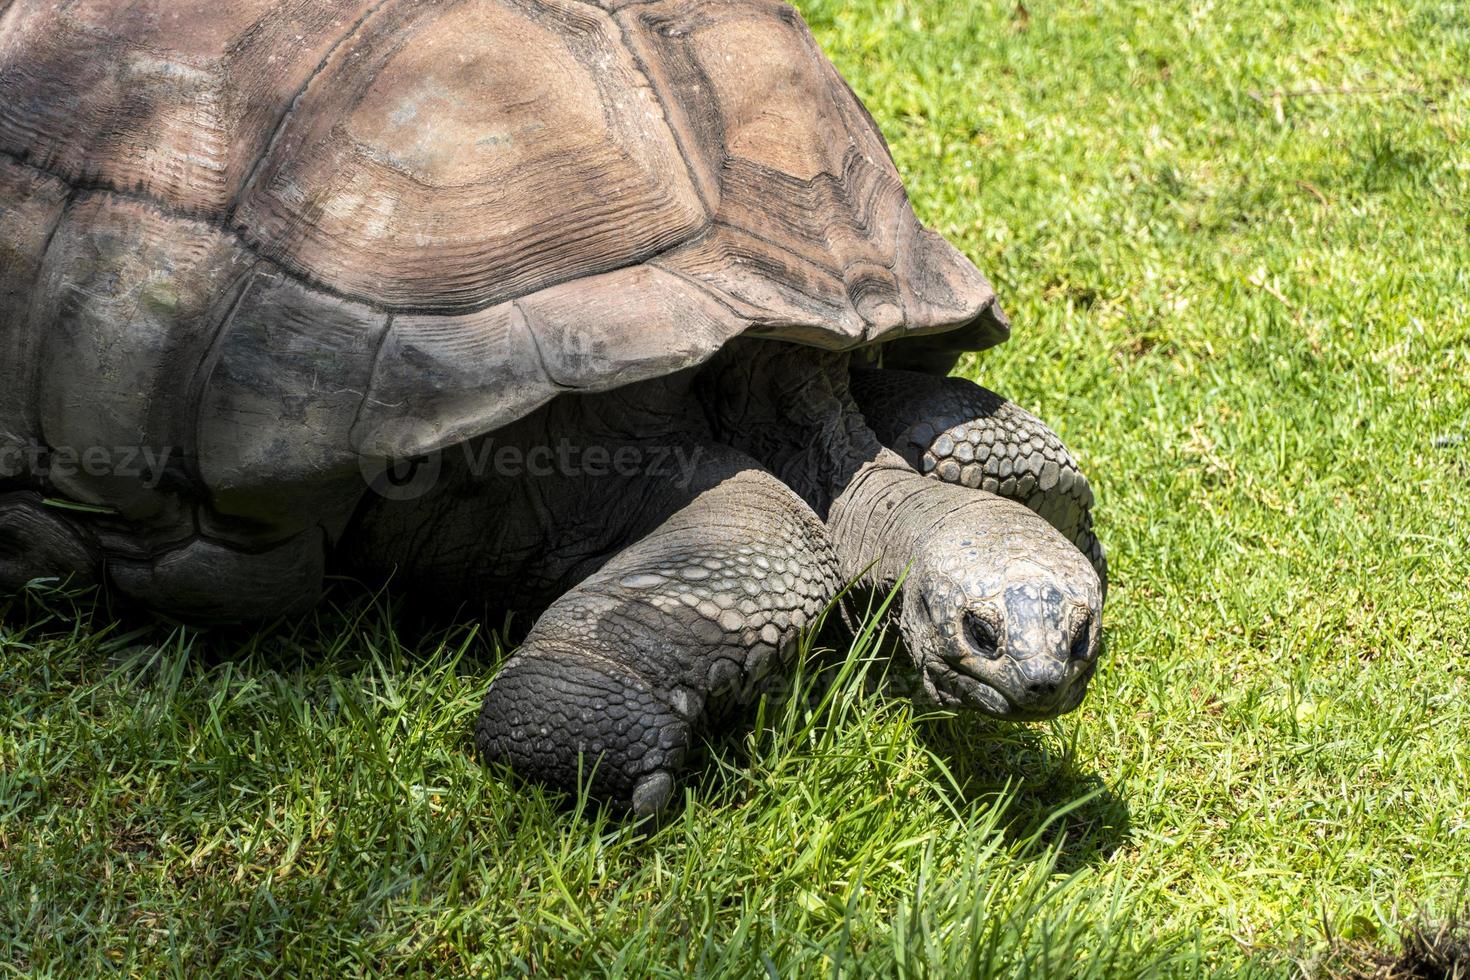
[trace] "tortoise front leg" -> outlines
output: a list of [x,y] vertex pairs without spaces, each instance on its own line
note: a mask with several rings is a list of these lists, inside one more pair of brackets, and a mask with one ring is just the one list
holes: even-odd
[[1038,419],[1005,398],[966,380],[891,369],[858,369],[851,372],[851,392],[877,438],[921,472],[948,483],[984,490],[1022,503],[1053,525],[1090,560],[1106,588],[1107,568],[1105,553],[1093,530],[1093,494],[1088,482],[1057,435]]
[[101,564],[100,554],[81,529],[44,504],[40,495],[32,492],[0,493],[0,597],[19,592],[28,582],[38,579],[81,585],[94,583]]
[[718,700],[741,689],[784,661],[802,629],[819,615],[838,589],[837,567],[820,520],[792,491],[754,463],[731,466],[732,450],[710,449],[724,459],[707,467],[697,484],[705,487],[655,529],[550,606],[492,684],[478,723],[477,742],[484,755],[549,784],[573,790],[585,777],[594,796],[630,803],[638,816],[656,813],[668,803],[693,732]]

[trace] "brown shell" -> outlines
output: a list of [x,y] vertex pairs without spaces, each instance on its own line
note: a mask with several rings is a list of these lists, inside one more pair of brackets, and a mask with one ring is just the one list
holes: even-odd
[[[360,458],[414,456],[499,428],[566,390],[602,390],[698,364],[742,332],[838,349],[965,326],[978,347],[1005,337],[990,285],[960,253],[917,222],[879,132],[789,5],[763,0],[591,2],[567,0],[0,0],[0,442],[182,448],[218,512],[279,524],[285,511],[355,475]],[[112,477],[78,474],[60,489],[141,521],[167,504]]]

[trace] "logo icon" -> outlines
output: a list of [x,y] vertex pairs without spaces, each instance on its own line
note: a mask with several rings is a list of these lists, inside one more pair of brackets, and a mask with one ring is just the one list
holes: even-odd
[[[359,456],[359,466],[365,481],[373,493],[386,500],[397,502],[408,502],[422,498],[436,487],[443,472],[444,459],[442,451],[437,450],[427,453],[389,457]],[[371,439],[363,440],[362,444],[371,447],[411,447],[433,444],[432,427],[418,419],[399,419],[377,431]]]

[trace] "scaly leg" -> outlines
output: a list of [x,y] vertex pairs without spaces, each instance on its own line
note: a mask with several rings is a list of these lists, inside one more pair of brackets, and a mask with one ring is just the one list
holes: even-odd
[[544,782],[571,789],[586,777],[595,796],[629,802],[638,816],[654,814],[668,804],[689,740],[709,708],[784,662],[801,629],[816,618],[838,589],[837,567],[821,522],[805,503],[770,474],[732,450],[712,446],[691,497],[656,528],[551,605],[492,684],[480,716],[476,740],[483,754]]

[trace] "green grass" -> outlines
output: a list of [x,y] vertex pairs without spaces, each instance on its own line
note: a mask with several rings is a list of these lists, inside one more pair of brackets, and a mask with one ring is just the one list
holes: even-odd
[[250,638],[176,633],[156,624],[71,626],[67,600],[37,595],[0,611],[0,969],[58,973],[258,970],[284,973],[626,970],[629,974],[889,972],[1013,976],[1288,973],[1326,968],[1339,941],[1388,945],[1421,914],[1448,916],[1470,892],[1470,292],[1470,12],[1448,0],[1027,3],[819,1],[802,10],[888,134],[921,216],[963,246],[993,278],[1017,327],[1014,340],[964,369],[1049,420],[1082,458],[1096,488],[1113,571],[1106,662],[1082,711],[1045,727],[915,718],[906,704],[867,693],[861,644],[824,705],[771,707],[753,735],[717,745],[675,820],[651,837],[485,770],[471,757],[471,721],[501,650],[469,628],[411,644],[380,605],[364,601]]

